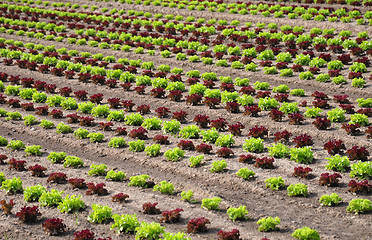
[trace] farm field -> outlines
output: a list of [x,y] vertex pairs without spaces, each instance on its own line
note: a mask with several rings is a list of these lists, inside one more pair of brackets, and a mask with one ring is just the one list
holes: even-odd
[[216,239],[220,240],[339,239],[367,240],[372,236],[372,59],[372,0],[286,1],[255,1],[245,2],[230,0],[204,1],[162,0],[46,1],[0,1],[0,220],[0,239],[125,239],[148,240]]

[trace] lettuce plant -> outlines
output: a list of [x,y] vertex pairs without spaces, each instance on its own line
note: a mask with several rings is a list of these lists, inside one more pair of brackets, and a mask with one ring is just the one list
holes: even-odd
[[347,206],[347,211],[349,212],[353,212],[356,214],[363,213],[367,212],[372,211],[372,203],[370,200],[366,199],[352,199],[349,203],[348,208]]
[[297,148],[291,148],[290,151],[290,159],[299,163],[302,163],[307,164],[312,163],[313,159],[313,156],[312,147],[306,146],[307,147]]
[[247,151],[248,152],[254,152],[258,153],[263,151],[264,147],[263,142],[264,140],[260,138],[249,138],[251,139],[246,139],[244,144],[243,145],[243,150]]
[[41,195],[45,192],[46,192],[46,188],[39,184],[37,185],[24,188],[23,192],[24,194],[24,200],[27,202],[31,202],[38,201]]
[[128,186],[134,186],[146,188],[150,186],[149,185],[147,179],[151,178],[148,176],[150,175],[140,175],[136,176],[133,176],[129,178],[130,182],[129,181]]
[[175,147],[175,148],[167,150],[164,154],[164,155],[167,159],[169,161],[179,161],[184,155],[185,153],[186,152],[177,147]]
[[307,185],[299,183],[295,184],[292,184],[288,186],[287,191],[288,196],[301,196],[301,195],[305,197],[309,195],[308,194]]
[[320,236],[318,232],[315,230],[308,227],[304,227],[302,228],[296,229],[292,234],[293,237],[300,240],[311,240],[309,239],[316,240],[320,240]]
[[113,223],[110,227],[111,230],[115,230],[118,233],[126,232],[125,233],[135,232],[136,228],[140,225],[137,217],[134,213],[133,215],[128,214],[120,215],[115,214],[111,217],[114,219],[114,225]]
[[217,210],[219,209],[219,205],[222,200],[220,199],[222,198],[215,197],[213,198],[206,198],[202,199],[202,205],[201,203],[202,208],[204,208],[208,210]]
[[338,205],[341,201],[342,203],[342,198],[337,195],[336,193],[333,193],[329,195],[325,194],[319,199],[319,203],[324,206],[333,206]]
[[171,183],[166,182],[168,181],[160,181],[162,182],[158,182],[160,183],[154,186],[153,191],[158,191],[162,193],[163,194],[165,194],[172,195],[174,191],[174,185]]
[[126,174],[124,172],[120,171],[115,172],[114,170],[111,170],[107,172],[105,179],[109,179],[113,181],[122,181],[126,178]]
[[88,171],[88,175],[91,176],[106,176],[107,174],[107,165],[103,164],[92,164],[91,163],[90,168],[92,170]]
[[328,160],[328,164],[325,167],[326,169],[331,170],[342,172],[345,172],[350,166],[350,162],[348,157],[347,156],[343,156],[343,157],[338,154],[334,155],[332,157],[326,158]]
[[265,180],[266,186],[266,188],[269,188],[273,190],[278,190],[285,187],[285,183],[282,177],[272,177],[270,178],[269,178]]
[[23,192],[22,181],[20,178],[21,177],[15,177],[12,179],[7,179],[3,181],[2,180],[2,184],[1,189],[6,191],[8,195],[9,194],[13,194]]
[[264,232],[275,231],[279,229],[279,228],[276,226],[280,224],[281,220],[279,217],[274,217],[276,218],[270,217],[265,217],[267,218],[262,218],[257,221],[257,224],[260,225],[258,230],[261,232]]
[[112,217],[112,210],[111,208],[107,206],[103,206],[99,204],[92,204],[92,208],[93,212],[88,216],[87,220],[94,223],[102,223],[102,222],[110,220]]
[[59,203],[58,208],[62,213],[76,212],[80,210],[85,208],[86,206],[83,200],[81,200],[81,196],[76,197],[76,195],[68,195]]

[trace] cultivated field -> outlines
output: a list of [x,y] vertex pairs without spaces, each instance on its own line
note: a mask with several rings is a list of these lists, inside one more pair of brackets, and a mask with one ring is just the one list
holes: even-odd
[[240,2],[232,0],[206,1],[151,0],[59,1],[9,1],[0,1],[0,205],[4,213],[0,217],[0,239],[162,239],[167,240],[196,239],[243,240],[284,239],[371,239],[372,233],[372,157],[372,66],[372,12],[370,0],[290,1],[262,1]]

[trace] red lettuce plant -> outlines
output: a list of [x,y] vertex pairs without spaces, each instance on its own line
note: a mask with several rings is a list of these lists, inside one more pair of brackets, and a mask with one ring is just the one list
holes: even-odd
[[216,130],[220,131],[224,131],[227,125],[227,121],[223,118],[220,117],[220,118],[213,120],[210,121],[210,127],[212,128],[216,128]]
[[95,234],[91,231],[88,229],[84,229],[84,230],[77,232],[74,233],[75,238],[73,239],[76,240],[92,240],[96,239],[94,237]]
[[89,73],[79,73],[78,75],[78,79],[79,81],[84,83],[88,83],[91,78],[91,74]]
[[19,108],[21,107],[20,102],[20,100],[18,99],[8,99],[7,101],[7,105],[8,103],[10,107],[15,108]]
[[40,107],[36,107],[35,110],[36,111],[35,114],[40,115],[48,115],[48,108],[50,107],[46,106],[42,106]]
[[110,108],[114,108],[115,109],[120,107],[121,103],[121,99],[119,98],[113,97],[115,98],[111,98],[107,99],[108,104],[109,102]]
[[240,93],[250,95],[254,95],[256,92],[256,90],[251,86],[246,86],[242,87],[239,91]]
[[331,77],[336,77],[341,75],[341,70],[339,69],[335,69],[337,70],[330,70],[328,71],[328,75]]
[[129,134],[129,137],[137,139],[145,140],[148,139],[147,133],[149,132],[144,128],[141,125],[141,127],[131,130]]
[[63,76],[64,73],[64,69],[63,68],[59,68],[53,67],[50,71],[51,74],[57,76]]
[[163,98],[165,95],[165,89],[160,87],[156,88],[153,88],[150,92],[152,97],[153,95],[156,98]]
[[186,100],[187,104],[190,104],[195,106],[196,105],[200,104],[203,98],[202,95],[194,93],[195,94],[192,94],[186,97]]
[[262,126],[254,126],[254,127],[250,129],[248,135],[255,138],[264,138],[268,136],[268,129],[266,127]]
[[66,225],[64,224],[62,219],[56,218],[52,218],[50,219],[46,219],[46,221],[42,224],[42,228],[43,226],[45,232],[46,232],[50,235],[54,236],[65,232],[66,228]]
[[266,169],[273,169],[274,167],[273,163],[275,162],[274,158],[266,157],[262,157],[264,158],[256,158],[256,161],[254,165],[256,167]]
[[73,178],[72,178],[68,180],[68,183],[71,184],[72,188],[83,189],[85,189],[87,186],[86,182],[85,184],[85,179]]
[[158,204],[157,202],[153,203],[149,202],[147,203],[145,203],[142,205],[143,211],[145,214],[158,214],[162,211],[156,207]]
[[26,161],[21,160],[17,160],[13,158],[11,158],[8,162],[9,166],[10,164],[9,169],[13,169],[17,171],[25,171],[26,169],[25,167]]
[[195,147],[192,141],[190,140],[180,140],[180,141],[177,145],[180,149],[185,150],[195,150]]
[[135,105],[132,100],[124,100],[123,99],[122,104],[125,110],[126,111],[130,112],[133,111],[133,108]]
[[182,98],[182,91],[180,90],[170,90],[168,95],[168,99],[169,98],[173,101],[180,102]]
[[285,93],[279,93],[274,96],[274,97],[277,101],[283,103],[281,102],[286,102],[290,101],[288,99],[289,95]]
[[173,111],[173,115],[172,118],[177,120],[182,123],[185,123],[186,122],[186,118],[188,114],[188,113],[182,110],[174,112]]
[[189,78],[186,80],[186,84],[190,85],[190,86],[195,84],[199,82],[200,82],[199,78],[193,77],[191,78]]
[[196,149],[197,152],[201,152],[205,154],[210,154],[212,150],[212,145],[207,144],[203,143],[202,143],[198,145],[197,145],[195,149]]
[[301,134],[299,135],[295,137],[294,136],[293,143],[296,143],[296,145],[295,147],[299,148],[307,146],[312,146],[314,144],[313,139],[310,135],[306,134]]
[[253,117],[258,117],[258,113],[262,111],[261,110],[257,105],[252,105],[254,106],[246,106],[245,108],[245,112],[242,114]]
[[345,130],[348,135],[357,136],[355,135],[360,135],[362,133],[360,129],[359,130],[360,125],[358,124],[353,124],[343,123],[341,127],[341,128],[345,129]]
[[255,162],[256,158],[254,155],[249,154],[247,155],[240,155],[238,161],[244,163],[251,164]]
[[368,160],[368,156],[370,156],[369,152],[365,147],[353,146],[352,148],[347,150],[347,154],[350,160],[357,160],[366,161]]
[[311,175],[309,175],[312,170],[311,168],[307,167],[304,168],[300,166],[301,167],[294,167],[294,171],[292,175],[292,176],[304,178],[307,178]]
[[277,121],[275,122],[281,121],[284,116],[284,113],[283,112],[276,109],[272,109],[269,113],[269,115],[272,120]]
[[63,87],[59,89],[60,96],[61,95],[65,97],[69,97],[72,92],[72,89],[69,87]]
[[22,207],[20,211],[16,213],[16,215],[15,216],[19,218],[22,222],[27,223],[32,223],[37,221],[38,216],[41,216],[41,214],[39,210],[38,206],[29,207],[25,206],[23,207]]
[[[226,91],[231,92],[235,91],[235,85],[232,83],[221,83],[220,87],[221,91]],[[208,87],[208,88],[212,88],[214,87],[214,83],[215,82],[211,81],[213,84],[212,86],[208,84],[208,86],[206,85],[204,85]]]
[[0,104],[3,104],[7,102],[6,98],[8,97],[4,96],[6,95],[0,94]]
[[9,158],[5,155],[0,155],[0,164],[6,164],[4,161]]
[[127,194],[121,193],[117,193],[119,194],[114,194],[116,195],[112,196],[112,200],[113,202],[117,202],[121,203],[125,202],[128,197],[129,199],[129,195]]
[[98,94],[94,94],[89,97],[89,100],[93,103],[100,104],[102,102],[103,98],[103,94],[99,93]]
[[100,122],[99,125],[100,129],[104,131],[112,131],[112,128],[110,128],[114,125],[113,123],[109,121],[110,122]]
[[96,194],[100,196],[103,196],[108,195],[108,190],[103,187],[107,186],[103,183],[96,184],[92,183],[87,183],[88,190],[87,190],[86,194],[88,195],[92,195]]
[[59,172],[55,172],[50,174],[47,180],[48,183],[53,183],[62,184],[67,182],[67,175],[64,173]]
[[51,118],[59,119],[63,117],[63,111],[58,109],[52,109],[51,113],[50,111],[49,114],[51,116],[53,117]]
[[86,100],[87,98],[87,96],[88,92],[84,90],[78,90],[80,91],[75,91],[74,93],[75,97],[79,100]]
[[370,184],[369,184],[368,180],[366,180],[358,182],[354,180],[350,180],[350,181],[348,185],[349,189],[347,190],[353,193],[360,194],[364,193],[367,194],[371,192],[372,192],[372,185]]
[[131,91],[132,83],[128,82],[126,82],[119,85],[123,88],[124,91]]
[[234,153],[231,149],[227,147],[224,147],[218,150],[217,151],[216,153],[218,157],[227,158],[228,158],[234,155]]
[[355,107],[351,104],[340,104],[339,107],[343,110],[345,110],[347,114],[351,114],[355,113],[354,109]]
[[241,240],[240,235],[240,233],[238,229],[234,229],[231,231],[225,231],[221,230],[217,233],[218,239],[219,240]]
[[116,135],[127,135],[127,132],[125,127],[117,127],[115,131]]
[[188,224],[187,225],[187,233],[197,233],[204,232],[208,231],[206,224],[210,224],[210,220],[203,217],[200,218],[196,218],[189,220]]
[[150,110],[150,106],[148,105],[142,105],[137,107],[137,112],[138,112],[142,115],[147,114],[151,112]]
[[75,123],[79,122],[79,115],[76,113],[71,113],[73,114],[68,114],[66,117],[68,118],[68,122],[71,123]]
[[47,169],[47,168],[42,166],[38,164],[37,164],[33,166],[31,166],[27,169],[30,171],[32,171],[32,176],[40,177],[44,177],[45,175],[44,171],[48,170]]
[[324,130],[328,129],[331,125],[331,121],[328,119],[324,117],[316,117],[315,121],[312,122],[313,125],[319,130]]
[[324,149],[327,150],[330,155],[340,154],[344,152],[342,151],[347,149],[346,148],[342,140],[338,140],[332,139],[331,140],[324,144]]
[[169,117],[170,110],[168,108],[164,107],[160,107],[156,109],[155,112],[156,112],[158,117],[161,118],[165,118]]
[[316,91],[310,96],[312,96],[316,99],[327,100],[328,98],[328,97],[325,93],[317,91]]
[[209,116],[200,114],[199,114],[195,116],[193,120],[196,124],[202,128],[207,128],[209,123],[210,123]]
[[7,215],[11,214],[11,210],[12,210],[15,204],[14,201],[14,199],[11,199],[7,204],[6,200],[2,200],[0,201],[1,207],[3,211],[4,215]]
[[302,123],[305,119],[302,114],[298,113],[290,113],[292,114],[288,114],[289,122],[289,124],[297,125],[302,124]]
[[365,116],[372,117],[372,108],[361,108],[363,109],[359,109],[357,112],[357,113],[367,115]]
[[42,81],[36,80],[33,85],[34,88],[38,91],[43,91],[44,89],[45,84],[46,86],[46,82]]
[[46,92],[53,94],[54,94],[56,89],[56,85],[54,84],[46,84],[44,87]]
[[92,126],[96,123],[94,123],[94,118],[90,117],[86,117],[82,116],[79,118],[80,122],[79,125],[84,126]]
[[236,102],[227,102],[225,108],[225,109],[231,113],[238,113],[240,112],[239,107],[240,104]]
[[100,75],[93,75],[92,77],[91,75],[91,80],[94,84],[98,84],[102,85],[105,84],[106,79],[105,78],[104,76]]
[[[221,99],[219,98],[215,98],[205,97],[203,103],[207,105],[207,106],[211,109],[217,108],[215,107],[221,103]],[[227,107],[228,106],[224,107],[227,108]]]
[[277,142],[281,140],[285,140],[283,141],[288,142],[290,137],[293,134],[291,133],[286,130],[285,130],[281,132],[279,131],[274,134],[274,141]]
[[160,222],[172,223],[176,223],[181,221],[181,212],[184,210],[180,208],[176,208],[176,209],[170,211],[166,211],[162,212],[162,216],[163,216],[160,220]]
[[239,123],[233,124],[228,125],[228,131],[235,136],[241,136],[241,130],[245,128],[245,127],[242,123],[238,122]]
[[258,91],[256,96],[255,97],[259,99],[260,98],[264,98],[269,97],[271,96],[271,92],[269,91]]
[[157,142],[155,143],[166,145],[170,143],[168,139],[168,136],[160,135],[155,135],[153,139],[153,141]]
[[339,184],[339,179],[343,177],[338,173],[332,173],[334,174],[326,173],[322,173],[319,180],[319,184],[322,186],[328,186],[332,187],[340,185]]

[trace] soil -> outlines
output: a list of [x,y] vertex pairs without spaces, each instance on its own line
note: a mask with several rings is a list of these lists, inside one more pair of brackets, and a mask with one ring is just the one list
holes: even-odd
[[[23,224],[13,215],[25,205],[31,206],[39,203],[25,203],[22,194],[9,196],[4,191],[0,191],[0,199],[15,199],[16,204],[10,216],[0,215],[0,239],[73,239],[73,232],[90,229],[99,237],[110,237],[114,239],[134,239],[134,235],[115,232],[109,229],[113,221],[102,224],[93,224],[86,220],[92,210],[90,205],[97,203],[110,206],[115,214],[136,214],[140,221],[159,222],[160,215],[147,215],[142,212],[142,204],[148,202],[159,202],[158,207],[163,211],[182,208],[182,222],[175,224],[162,224],[168,232],[186,231],[187,220],[198,217],[207,217],[211,222],[208,232],[200,234],[190,234],[191,239],[216,239],[217,232],[222,229],[228,231],[235,228],[239,229],[242,239],[291,239],[291,235],[295,229],[306,226],[317,230],[322,239],[351,239],[358,240],[369,239],[372,235],[372,214],[355,215],[345,211],[349,201],[356,198],[372,199],[371,195],[354,195],[348,192],[349,172],[342,173],[341,187],[331,187],[319,186],[318,180],[321,173],[328,172],[324,169],[329,155],[323,148],[324,143],[332,139],[342,139],[348,149],[354,146],[365,146],[372,153],[372,141],[364,135],[356,136],[348,136],[338,123],[333,123],[331,130],[319,131],[311,125],[312,119],[307,119],[302,126],[288,125],[288,120],[281,122],[273,122],[264,111],[256,118],[245,116],[241,113],[235,114],[228,113],[224,108],[210,109],[206,105],[190,106],[184,100],[178,103],[165,98],[155,98],[150,95],[150,87],[147,86],[145,95],[139,95],[133,91],[125,92],[120,88],[109,88],[88,83],[81,83],[76,78],[72,80],[32,71],[20,69],[16,66],[6,66],[0,62],[0,71],[57,85],[57,88],[68,86],[75,90],[87,90],[89,94],[102,93],[106,104],[108,98],[117,97],[135,102],[137,107],[145,103],[151,106],[151,113],[145,117],[156,117],[155,108],[166,107],[172,112],[182,110],[188,113],[188,121],[183,126],[193,124],[192,119],[198,114],[207,114],[212,120],[222,116],[230,123],[242,122],[245,126],[242,136],[233,137],[236,142],[232,148],[235,157],[227,159],[228,167],[224,173],[211,173],[209,170],[214,160],[222,160],[214,154],[207,155],[202,166],[198,168],[190,168],[188,158],[200,154],[194,151],[186,151],[185,157],[180,162],[168,162],[163,155],[149,158],[145,153],[133,153],[126,148],[114,149],[108,147],[108,140],[115,135],[112,131],[103,132],[106,140],[101,143],[90,143],[88,139],[81,140],[74,138],[73,134],[57,134],[55,128],[46,130],[36,125],[25,127],[22,121],[7,121],[0,119],[0,135],[10,140],[21,140],[27,145],[42,145],[43,156],[25,156],[24,151],[12,151],[4,147],[0,147],[0,153],[19,160],[27,160],[27,167],[37,163],[47,167],[47,174],[54,172],[65,172],[69,178],[85,178],[86,182],[105,183],[109,192],[109,196],[87,196],[84,190],[72,190],[68,184],[47,184],[46,178],[31,177],[31,172],[18,172],[11,170],[5,165],[0,165],[0,170],[8,178],[21,177],[24,187],[41,184],[48,189],[57,189],[67,195],[81,195],[87,206],[85,210],[75,214],[61,214],[57,208],[41,208],[42,218],[35,224]],[[249,129],[257,125],[263,125],[269,129],[269,136],[265,141],[265,147],[272,146],[274,132],[286,130],[292,132],[293,136],[305,133],[310,134],[314,139],[314,162],[310,166],[313,170],[314,177],[310,179],[300,179],[292,176],[293,168],[299,166],[309,166],[290,161],[289,158],[275,159],[275,169],[266,169],[256,168],[252,165],[238,162],[238,156],[245,153],[241,147],[247,138]],[[372,97],[370,81],[364,89],[357,89],[350,86],[337,86],[333,84],[299,80],[297,76],[289,79],[276,76],[263,75],[262,71],[257,73],[207,66],[200,63],[178,62],[173,58],[167,59],[103,49],[53,42],[56,48],[62,47],[123,58],[138,59],[145,61],[153,61],[155,65],[168,64],[172,67],[182,67],[185,72],[196,68],[201,72],[215,72],[219,76],[248,77],[253,84],[256,80],[269,82],[272,87],[285,83],[291,88],[304,88],[306,93],[305,97],[290,97],[291,101],[312,103],[313,99],[310,95],[316,90],[326,93],[330,96],[348,94],[352,104],[359,97]],[[89,165],[105,163],[111,169],[124,171],[128,177],[147,173],[155,183],[165,180],[174,184],[176,191],[173,195],[164,195],[149,189],[128,187],[129,180],[122,182],[110,182],[101,177],[88,176]],[[309,23],[300,19],[295,20],[264,18],[260,16],[246,16],[204,12],[202,17],[257,22],[269,22],[275,20],[278,24],[303,25],[308,30],[312,27],[329,28],[334,27],[337,31],[349,29],[351,25],[313,22]],[[282,176],[285,180],[286,186],[300,182],[308,185],[310,195],[306,197],[288,197],[286,190],[273,191],[265,187],[265,180],[270,177]],[[78,169],[66,168],[58,164],[51,164],[47,159],[49,152],[63,152],[81,158],[84,162],[84,167]],[[41,225],[46,218],[58,217],[64,220],[68,230],[63,236],[52,237],[45,234]],[[148,6],[123,4],[119,7],[124,8],[169,14],[193,15],[200,18],[200,12]],[[264,233],[259,232],[257,222],[261,217],[280,217],[279,231]],[[225,211],[230,207],[237,207],[245,204],[249,212],[249,220],[234,222],[230,221]],[[336,192],[344,201],[336,207],[324,207],[319,204],[319,199],[322,195]],[[222,200],[219,211],[209,211],[200,207],[202,198],[220,197]],[[236,172],[245,166],[255,171],[256,177],[249,182],[236,177]],[[185,190],[194,191],[197,202],[193,204],[182,201],[179,193]],[[53,119],[49,116],[37,116],[38,120],[45,119],[53,121],[56,125],[60,122],[70,125],[74,131],[82,126],[68,123],[66,118]],[[121,192],[128,194],[130,198],[126,203],[120,204],[111,201],[111,196]],[[162,145],[162,153],[175,147],[180,139],[169,134],[170,145]],[[26,42],[31,40],[26,37],[5,34],[1,32],[0,37],[9,38]],[[159,130],[153,130],[148,132],[149,140],[145,141],[147,146],[155,143],[151,140],[155,135],[164,134]],[[96,6],[112,8],[118,3],[94,2]],[[115,122],[113,129],[120,126],[129,130],[136,128]],[[353,26],[354,32],[367,30],[368,26]],[[48,41],[31,39],[32,43],[48,45]],[[259,157],[270,156],[266,147],[264,153],[254,154]],[[102,132],[97,126],[87,128],[91,132]],[[8,111],[16,111],[3,103],[2,108]],[[64,116],[77,111],[63,110]],[[75,0],[71,3],[86,4],[85,1]],[[201,139],[192,140],[195,145],[202,143]],[[329,101],[332,107],[339,107],[334,101]],[[125,135],[126,142],[134,140]],[[20,110],[23,116],[31,113]],[[300,112],[306,111],[305,107],[300,107]],[[213,146],[213,153],[217,150],[218,146]],[[363,132],[367,127],[360,127]],[[351,118],[347,113],[347,121]],[[321,114],[327,116],[326,111]]]

